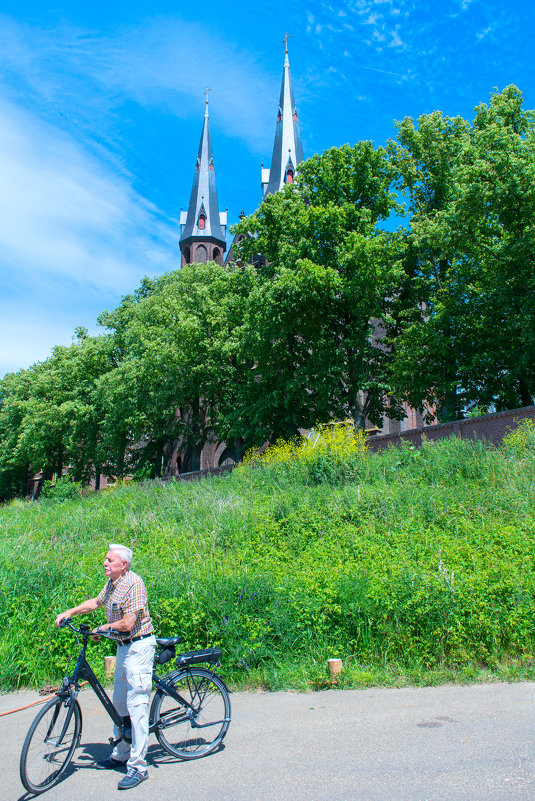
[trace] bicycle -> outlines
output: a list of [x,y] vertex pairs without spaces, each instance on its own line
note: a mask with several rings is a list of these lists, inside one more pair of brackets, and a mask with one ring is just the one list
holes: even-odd
[[[157,646],[153,668],[153,682],[156,687],[149,714],[149,731],[154,733],[162,748],[171,755],[183,760],[190,760],[206,756],[219,748],[228,730],[231,720],[231,712],[229,692],[224,682],[211,668],[219,665],[222,650],[215,648],[182,653],[176,656],[176,645],[181,641],[180,637],[156,638]],[[86,656],[87,645],[92,632],[88,624],[81,624],[77,630],[68,618],[61,625],[69,627],[75,634],[79,650],[77,661],[71,675],[66,675],[55,697],[48,701],[32,722],[23,744],[20,761],[20,777],[26,791],[39,795],[57,784],[65,773],[80,742],[82,729],[82,715],[78,699],[80,680],[86,680],[97,696],[119,731],[117,740],[110,736],[109,741],[113,747],[122,740],[131,743],[130,719],[119,715],[88,662]],[[163,676],[156,674],[157,667],[166,663],[175,657],[175,669]],[[111,630],[97,633],[114,640],[119,632]],[[210,667],[197,667],[206,662]]]

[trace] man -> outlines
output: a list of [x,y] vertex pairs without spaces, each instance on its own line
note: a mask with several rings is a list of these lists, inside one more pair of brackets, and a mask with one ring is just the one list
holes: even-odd
[[[107,759],[96,764],[99,769],[127,767],[127,774],[118,782],[118,789],[131,789],[148,778],[146,758],[149,732],[148,707],[152,686],[152,667],[156,643],[148,608],[147,593],[142,579],[130,570],[133,554],[132,549],[116,544],[110,544],[104,563],[104,571],[109,580],[97,597],[89,599],[77,606],[58,614],[55,622],[58,627],[62,620],[77,615],[90,613],[101,607],[105,607],[107,623],[94,630],[97,639],[99,631],[112,629],[121,633],[118,644],[113,695],[113,704],[121,716],[130,715],[132,727],[132,746],[121,740]],[[116,726],[114,735],[117,740],[118,731]]]

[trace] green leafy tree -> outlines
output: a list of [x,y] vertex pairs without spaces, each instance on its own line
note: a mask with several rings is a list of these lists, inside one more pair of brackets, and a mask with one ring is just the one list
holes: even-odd
[[48,359],[25,370],[6,376],[1,383],[0,408],[0,471],[3,497],[24,492],[27,479],[41,469],[48,480],[55,473],[60,475],[67,466],[76,479],[87,481],[94,476],[98,476],[105,457],[102,448],[102,435],[100,423],[102,412],[98,405],[97,383],[100,377],[110,369],[109,337],[89,337],[80,330],[78,341],[67,347],[56,347]]
[[265,260],[259,271],[259,279],[249,299],[241,341],[242,362],[249,366],[242,385],[244,394],[241,406],[248,411],[248,435],[257,442],[294,434],[299,426],[309,426],[319,419],[350,416],[360,428],[368,417],[377,423],[386,409],[396,415],[399,411],[389,395],[386,366],[388,354],[380,344],[381,330],[376,321],[383,317],[385,300],[397,285],[390,235],[377,226],[398,208],[392,185],[394,173],[384,150],[364,141],[353,147],[334,148],[301,164],[297,183],[265,199],[258,210],[234,229],[244,235],[236,250],[245,263],[261,253]]
[[[172,444],[178,440],[182,454],[182,471],[199,469],[201,449],[206,442],[233,435],[235,419],[235,333],[254,271],[224,268],[214,264],[187,266],[143,286],[143,291],[125,299],[115,312],[101,316],[101,322],[112,331],[121,355],[117,369],[106,376],[101,388],[107,400],[107,418],[108,444],[115,454],[118,469],[143,469],[149,464],[151,473],[159,475],[171,456]],[[126,461],[120,465],[120,454],[126,454]]]
[[435,412],[442,421],[460,416],[468,404],[506,408],[531,404],[535,393],[533,350],[534,324],[533,304],[534,212],[534,140],[533,113],[523,111],[521,93],[513,86],[492,97],[490,104],[478,107],[473,125],[459,118],[445,118],[438,112],[419,118],[417,126],[408,118],[398,125],[398,142],[390,145],[391,158],[400,175],[399,187],[409,195],[410,229],[400,235],[400,286],[393,297],[387,328],[394,388],[413,406],[427,408],[430,418]]

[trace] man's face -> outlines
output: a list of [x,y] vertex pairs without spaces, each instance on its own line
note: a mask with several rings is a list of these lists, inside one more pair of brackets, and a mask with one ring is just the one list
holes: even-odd
[[104,568],[105,575],[113,581],[122,575],[127,565],[126,561],[122,559],[118,552],[113,551],[109,551],[105,557]]

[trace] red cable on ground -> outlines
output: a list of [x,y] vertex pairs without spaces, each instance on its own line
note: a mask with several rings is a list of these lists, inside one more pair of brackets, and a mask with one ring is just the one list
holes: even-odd
[[[0,717],[15,713],[32,707],[40,704],[55,697],[56,693],[53,693],[33,702],[15,709],[3,712],[0,713]],[[81,687],[87,684],[87,681],[81,683],[80,686]]]

